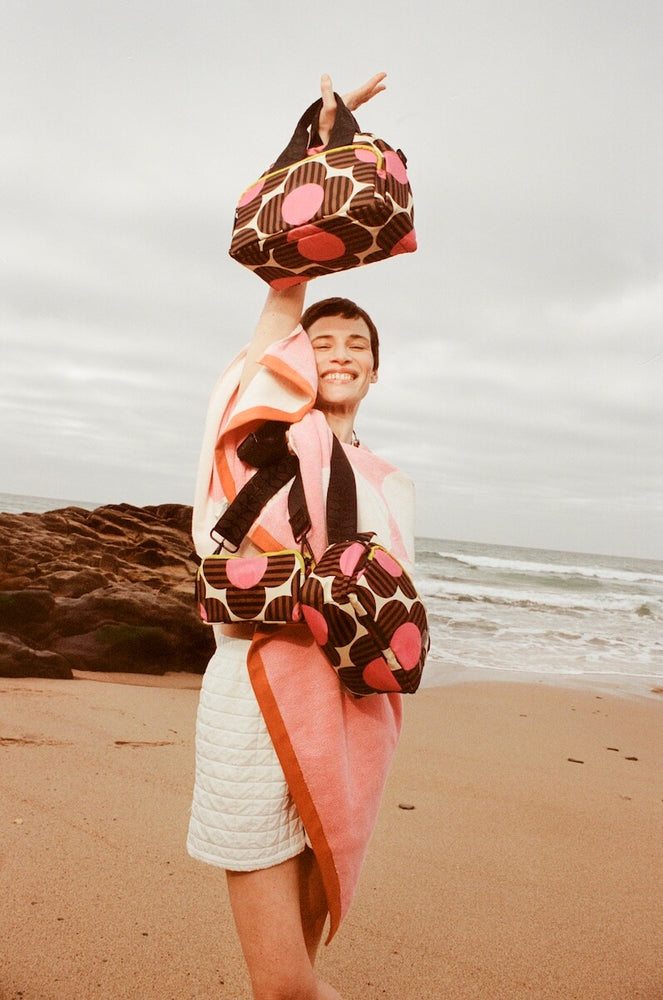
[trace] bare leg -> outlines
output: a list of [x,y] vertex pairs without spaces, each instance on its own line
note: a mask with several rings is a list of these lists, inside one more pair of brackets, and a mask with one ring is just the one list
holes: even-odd
[[342,1000],[337,991],[316,978],[313,966],[326,915],[326,906],[318,869],[311,851],[307,850],[295,858],[267,869],[250,872],[227,872],[230,902],[252,985],[254,1000]]

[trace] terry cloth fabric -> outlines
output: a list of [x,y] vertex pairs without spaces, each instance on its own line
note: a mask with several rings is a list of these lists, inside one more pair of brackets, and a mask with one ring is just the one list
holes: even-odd
[[[356,699],[342,690],[339,681],[305,626],[257,628],[247,659],[251,682],[298,811],[319,864],[325,888],[330,915],[330,941],[351,904],[402,722],[401,694]],[[308,539],[317,558],[327,548],[325,506],[333,436],[322,413],[314,409],[317,390],[315,357],[307,333],[299,325],[291,335],[273,345],[264,353],[257,373],[238,400],[238,387],[245,351],[230,365],[213,392],[204,436],[193,515],[193,536],[199,556],[209,555],[216,547],[209,534],[221,513],[253,473],[236,455],[238,443],[265,420],[274,419],[290,422],[289,444],[299,458],[313,529]],[[364,447],[344,446],[357,481],[358,530],[375,532],[377,539],[410,569],[413,561],[413,487],[409,478]],[[287,519],[288,485],[272,499],[255,522],[240,552],[269,551],[295,546]]]

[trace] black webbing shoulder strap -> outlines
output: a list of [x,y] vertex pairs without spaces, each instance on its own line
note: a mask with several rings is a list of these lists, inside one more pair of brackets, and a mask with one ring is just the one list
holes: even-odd
[[[259,469],[242,488],[215,525],[210,534],[220,544],[220,548],[231,548],[236,551],[261,511],[272,497],[294,477],[288,500],[289,517],[294,536],[298,543],[303,541],[311,526],[298,459],[295,455],[289,454],[277,462]],[[356,485],[352,467],[338,439],[334,435],[332,449],[326,513],[329,544],[353,538],[357,531],[357,506]]]
[[289,454],[276,463],[259,468],[251,478],[243,487],[219,519],[210,534],[214,540],[220,543],[222,548],[226,548],[228,543],[236,551],[259,514],[270,499],[298,473],[299,461],[295,455]]
[[[351,464],[339,440],[334,435],[332,449],[326,510],[328,543],[332,544],[353,538],[357,532],[357,504],[356,483]],[[310,515],[308,511],[301,473],[299,466],[288,499],[289,518],[294,537],[298,542],[304,539],[311,527]]]

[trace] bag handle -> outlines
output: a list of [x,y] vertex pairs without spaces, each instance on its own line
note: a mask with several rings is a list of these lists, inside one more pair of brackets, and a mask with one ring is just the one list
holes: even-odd
[[[330,470],[330,478],[327,493],[326,515],[328,540],[329,544],[342,542],[354,537],[357,533],[357,502],[356,483],[352,467],[337,436],[333,436]],[[312,526],[306,500],[300,468],[298,468],[288,499],[289,520],[296,541],[308,548],[308,543],[306,537]]]
[[[318,127],[319,115],[322,108],[322,98],[318,98],[304,113],[299,121],[288,144],[271,167],[269,172],[281,169],[306,158],[308,147],[322,144],[318,134]],[[336,117],[327,145],[327,149],[331,149],[352,144],[355,134],[360,131],[358,123],[339,95],[335,93],[337,108]],[[309,126],[311,130],[311,136],[309,141]]]

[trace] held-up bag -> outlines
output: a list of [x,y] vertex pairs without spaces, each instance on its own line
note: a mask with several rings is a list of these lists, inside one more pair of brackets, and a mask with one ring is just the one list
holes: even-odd
[[235,216],[230,255],[276,289],[283,289],[314,277],[353,268],[417,249],[413,220],[413,203],[404,154],[373,134],[363,132],[339,96],[335,95],[337,106],[336,119],[326,148],[318,149],[317,123],[323,100],[314,101],[301,118],[287,147],[269,169],[240,196]]
[[334,438],[327,502],[328,535],[331,543],[315,566],[305,537],[311,525],[297,459],[290,455],[258,470],[212,529],[212,537],[237,548],[264,504],[295,474],[288,500],[291,527],[303,551],[287,550],[245,558],[222,551],[202,559],[197,576],[196,592],[202,619],[208,623],[250,621],[287,624],[305,621],[345,688],[356,696],[393,692],[413,693],[418,688],[430,642],[425,608],[407,572],[387,550],[372,541],[373,533],[357,534],[356,486],[351,466],[339,442]]

